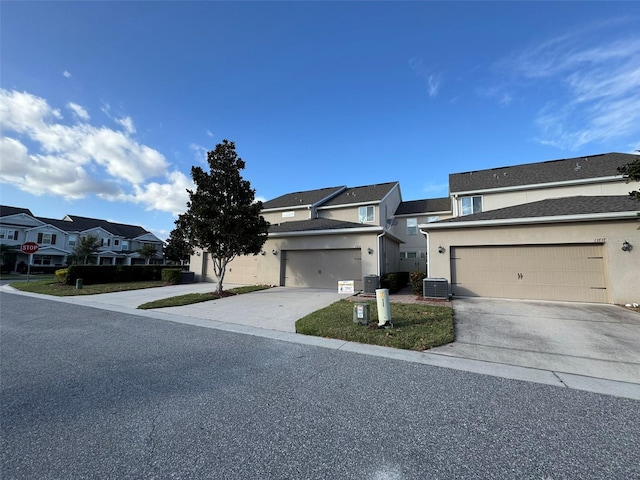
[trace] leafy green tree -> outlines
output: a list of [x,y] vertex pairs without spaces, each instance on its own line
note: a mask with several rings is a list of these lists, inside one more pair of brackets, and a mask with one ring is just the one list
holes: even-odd
[[145,264],[149,264],[152,259],[156,258],[158,251],[156,246],[152,244],[144,243],[140,249],[135,251],[138,253],[145,259]]
[[90,258],[96,254],[101,246],[100,238],[94,234],[88,234],[88,235],[80,237],[73,248],[71,257],[69,263],[74,264],[81,264],[85,265],[89,263]]
[[[640,181],[640,154],[634,161],[622,166],[617,169],[619,174],[623,175],[623,177],[627,179],[627,182],[634,181]],[[640,190],[634,190],[629,193],[630,197],[640,202]]]
[[222,293],[227,264],[238,255],[258,254],[267,238],[269,224],[260,214],[263,202],[255,201],[255,191],[251,187],[249,181],[243,179],[240,172],[245,168],[245,162],[236,154],[234,142],[224,140],[207,154],[207,161],[210,168],[209,174],[197,166],[192,167],[191,175],[196,187],[195,191],[187,190],[189,195],[188,210],[179,216],[176,224],[192,247],[199,248],[211,254],[214,272],[217,278],[217,292]]
[[15,245],[0,244],[0,263],[3,272],[8,271],[13,271],[19,250],[19,247]]
[[169,261],[177,263],[181,263],[184,261],[188,261],[194,250],[185,237],[184,233],[177,225],[171,232],[163,248],[165,258]]

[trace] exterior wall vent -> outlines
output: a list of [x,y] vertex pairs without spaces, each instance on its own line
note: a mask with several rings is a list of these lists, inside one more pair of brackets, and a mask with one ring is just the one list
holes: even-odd
[[428,298],[442,298],[449,299],[449,289],[448,280],[444,278],[425,278],[423,281],[423,297]]

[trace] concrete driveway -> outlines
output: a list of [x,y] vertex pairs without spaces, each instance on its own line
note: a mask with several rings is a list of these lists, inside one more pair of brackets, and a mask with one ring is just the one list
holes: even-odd
[[640,384],[640,315],[618,306],[595,304],[479,298],[461,298],[453,301],[456,324],[457,339],[455,343],[429,350],[431,353],[552,371],[560,377],[562,373]]

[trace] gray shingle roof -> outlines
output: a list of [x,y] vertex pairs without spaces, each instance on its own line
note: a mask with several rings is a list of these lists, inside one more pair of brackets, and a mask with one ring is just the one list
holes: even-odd
[[434,212],[446,212],[451,211],[451,202],[450,197],[441,197],[443,198],[426,199],[402,202],[398,207],[394,215],[422,214],[426,214]]
[[451,193],[472,191],[557,182],[616,176],[618,167],[636,160],[638,156],[633,154],[615,153],[608,153],[585,157],[580,157],[504,167],[491,169],[451,174],[449,176],[449,188]]
[[313,205],[322,200],[335,194],[346,187],[344,186],[339,186],[337,187],[330,187],[319,189],[299,192],[289,193],[263,203],[263,209],[269,209],[290,208],[308,206]]
[[357,203],[370,202],[374,203],[382,200],[399,182],[389,182],[380,184],[348,188],[336,196],[321,205],[321,207],[353,204]]
[[[293,232],[308,231],[329,230],[340,229],[361,228],[371,226],[358,223],[348,222],[331,219],[318,218],[307,220],[287,222],[279,224],[272,224],[269,228],[269,233],[276,233]],[[374,225],[372,229],[379,228],[379,226]]]
[[9,206],[1,205],[0,206],[0,217],[2,217],[14,215],[19,214],[23,214],[23,213],[33,217],[33,215],[29,209]]
[[576,215],[583,215],[605,213],[632,212],[640,212],[640,203],[632,199],[627,195],[622,196],[581,196],[547,199],[535,202],[524,204],[478,213],[435,222],[437,224],[477,221],[531,218]]
[[150,233],[146,230],[139,226],[115,223],[104,220],[72,215],[66,215],[71,221],[40,218],[39,219],[53,225],[62,230],[69,232],[79,232],[88,230],[94,228],[100,227],[114,235],[132,239]]

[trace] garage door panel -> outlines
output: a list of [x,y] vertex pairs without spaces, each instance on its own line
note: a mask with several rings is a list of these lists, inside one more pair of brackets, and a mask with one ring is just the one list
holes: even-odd
[[542,245],[538,246],[509,246],[451,247],[452,290],[455,295],[472,296],[486,296],[502,298],[517,298],[596,302],[607,303],[607,294],[604,270],[604,259],[601,245]]
[[356,290],[362,289],[362,278],[361,255],[360,249],[330,249],[328,250],[289,250],[283,252],[284,274],[283,285],[320,288],[336,288],[339,280],[354,280]]

